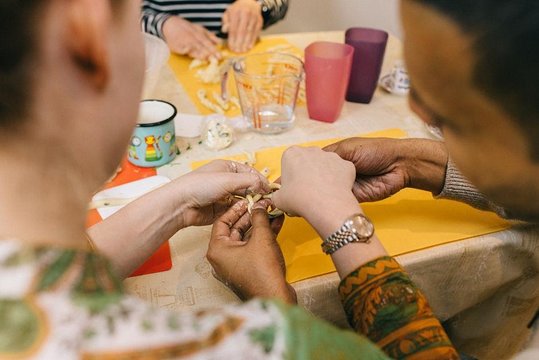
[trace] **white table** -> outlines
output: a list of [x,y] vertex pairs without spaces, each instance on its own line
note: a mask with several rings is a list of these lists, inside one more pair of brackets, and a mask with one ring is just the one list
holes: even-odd
[[[450,335],[460,350],[485,359],[503,359],[516,352],[529,335],[523,325],[528,322],[539,305],[539,256],[538,227],[513,227],[505,231],[461,241],[400,256],[398,260],[409,272],[416,283],[422,288],[439,318],[448,321]],[[342,137],[391,128],[402,128],[411,137],[430,137],[425,127],[408,109],[406,99],[377,90],[372,102],[368,105],[346,102],[338,122],[330,124],[309,120],[304,106],[296,110],[296,125],[291,131],[277,135],[243,134],[230,148],[217,152],[207,150],[194,139],[178,139],[180,146],[190,143],[193,149],[184,153],[171,164],[158,169],[159,174],[175,178],[189,171],[190,162],[281,145],[294,144],[312,140]],[[169,271],[127,279],[125,282],[128,290],[158,306],[176,310],[192,310],[239,302],[234,294],[212,277],[210,267],[205,258],[211,227],[185,228],[170,240],[174,268]],[[317,315],[340,326],[347,326],[336,291],[339,279],[334,273],[294,283],[300,305]],[[196,109],[174,77],[169,68],[162,72],[154,97],[171,101],[184,113],[197,114]],[[343,32],[280,34],[301,49],[313,41],[322,40],[343,42]],[[402,58],[401,43],[392,36],[389,41],[382,73],[388,72],[396,60]]]

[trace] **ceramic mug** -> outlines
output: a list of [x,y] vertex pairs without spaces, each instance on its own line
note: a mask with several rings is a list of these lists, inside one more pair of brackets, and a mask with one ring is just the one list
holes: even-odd
[[175,106],[165,101],[151,99],[140,102],[139,118],[129,144],[128,153],[128,161],[135,165],[142,167],[157,167],[168,163],[174,159],[176,155],[176,149],[174,119],[178,111]]
[[392,92],[398,94],[405,95],[409,92],[410,84],[408,73],[405,67],[403,62],[399,61],[394,64],[391,74],[392,84]]

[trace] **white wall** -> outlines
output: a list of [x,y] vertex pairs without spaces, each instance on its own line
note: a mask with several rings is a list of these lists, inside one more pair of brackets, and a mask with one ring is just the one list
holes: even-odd
[[343,30],[347,28],[356,26],[380,28],[400,37],[401,31],[398,16],[398,6],[399,0],[290,0],[290,5],[286,19],[268,29],[265,33],[275,33],[298,32],[333,30]]

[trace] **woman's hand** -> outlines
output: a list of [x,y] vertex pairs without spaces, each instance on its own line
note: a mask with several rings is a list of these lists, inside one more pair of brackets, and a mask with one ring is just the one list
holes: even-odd
[[254,205],[251,217],[247,212],[247,202],[241,201],[236,203],[214,223],[210,242],[207,254],[207,258],[214,270],[214,276],[234,291],[243,301],[256,297],[276,297],[290,303],[296,303],[296,295],[294,290],[285,280],[285,266],[282,253],[276,241],[276,235],[281,228],[283,217],[274,219],[270,225],[266,211],[269,201],[263,200]]
[[[339,229],[347,218],[362,211],[352,191],[356,174],[354,164],[343,159],[333,152],[327,152],[317,148],[309,148],[291,147],[283,154],[282,165],[281,188],[273,194],[272,200],[276,207],[287,212],[291,212],[303,216],[316,230],[323,240]],[[387,254],[375,233],[370,239],[370,243],[350,243],[334,252],[331,256],[339,275],[343,278],[358,267],[373,259]]]
[[210,224],[236,201],[233,197],[234,193],[243,196],[248,192],[265,193],[270,191],[267,179],[251,167],[230,161],[217,160],[175,180],[135,200],[109,218],[89,229],[89,235],[102,253],[111,258],[116,269],[121,276],[127,276],[145,261],[162,244],[182,228],[193,225],[205,225]]
[[222,33],[228,33],[228,47],[235,52],[245,52],[251,49],[254,45],[263,27],[263,20],[261,12],[261,5],[254,0],[237,0],[230,5],[223,15],[222,22]]
[[315,147],[303,148],[294,146],[286,150],[282,158],[281,189],[273,194],[272,199],[276,207],[288,213],[305,217],[318,232],[324,238],[337,229],[348,216],[361,211],[352,191],[352,187],[354,183],[356,172],[353,164],[340,158],[336,153],[327,152]]
[[180,203],[176,204],[177,208],[181,210],[180,214],[182,221],[181,227],[197,225],[209,225],[235,202],[234,195],[244,196],[250,193],[260,193],[264,194],[270,191],[268,180],[252,167],[237,162],[222,160],[217,160],[203,166],[196,170],[183,176],[175,181],[178,187]]
[[198,59],[206,59],[212,57],[220,58],[221,56],[217,46],[221,41],[216,35],[209,31],[201,25],[195,24],[178,16],[171,16],[163,23],[163,33],[167,43],[172,52]]

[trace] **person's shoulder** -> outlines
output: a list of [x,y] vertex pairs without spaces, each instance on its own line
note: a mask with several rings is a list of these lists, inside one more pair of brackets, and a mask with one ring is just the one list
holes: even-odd
[[[333,359],[333,358],[342,359],[389,359],[376,345],[363,336],[357,334],[349,330],[341,329],[321,319],[317,318],[299,306],[293,306],[277,301],[270,301],[265,304],[278,309],[283,319],[282,323],[283,331],[287,344],[291,344],[287,348],[287,358],[319,358],[321,349],[324,353],[324,358]],[[293,344],[303,344],[299,347]]]
[[162,308],[157,308],[135,297],[125,296],[122,300],[92,320],[92,336],[87,338],[85,345],[85,352],[97,357],[107,354],[127,355],[136,357],[141,355],[159,358],[172,358],[182,356],[199,354],[211,358],[257,359],[274,358],[284,358],[287,343],[283,331],[283,317],[280,309],[271,302],[256,300],[244,304],[227,306],[211,309],[175,312]]

